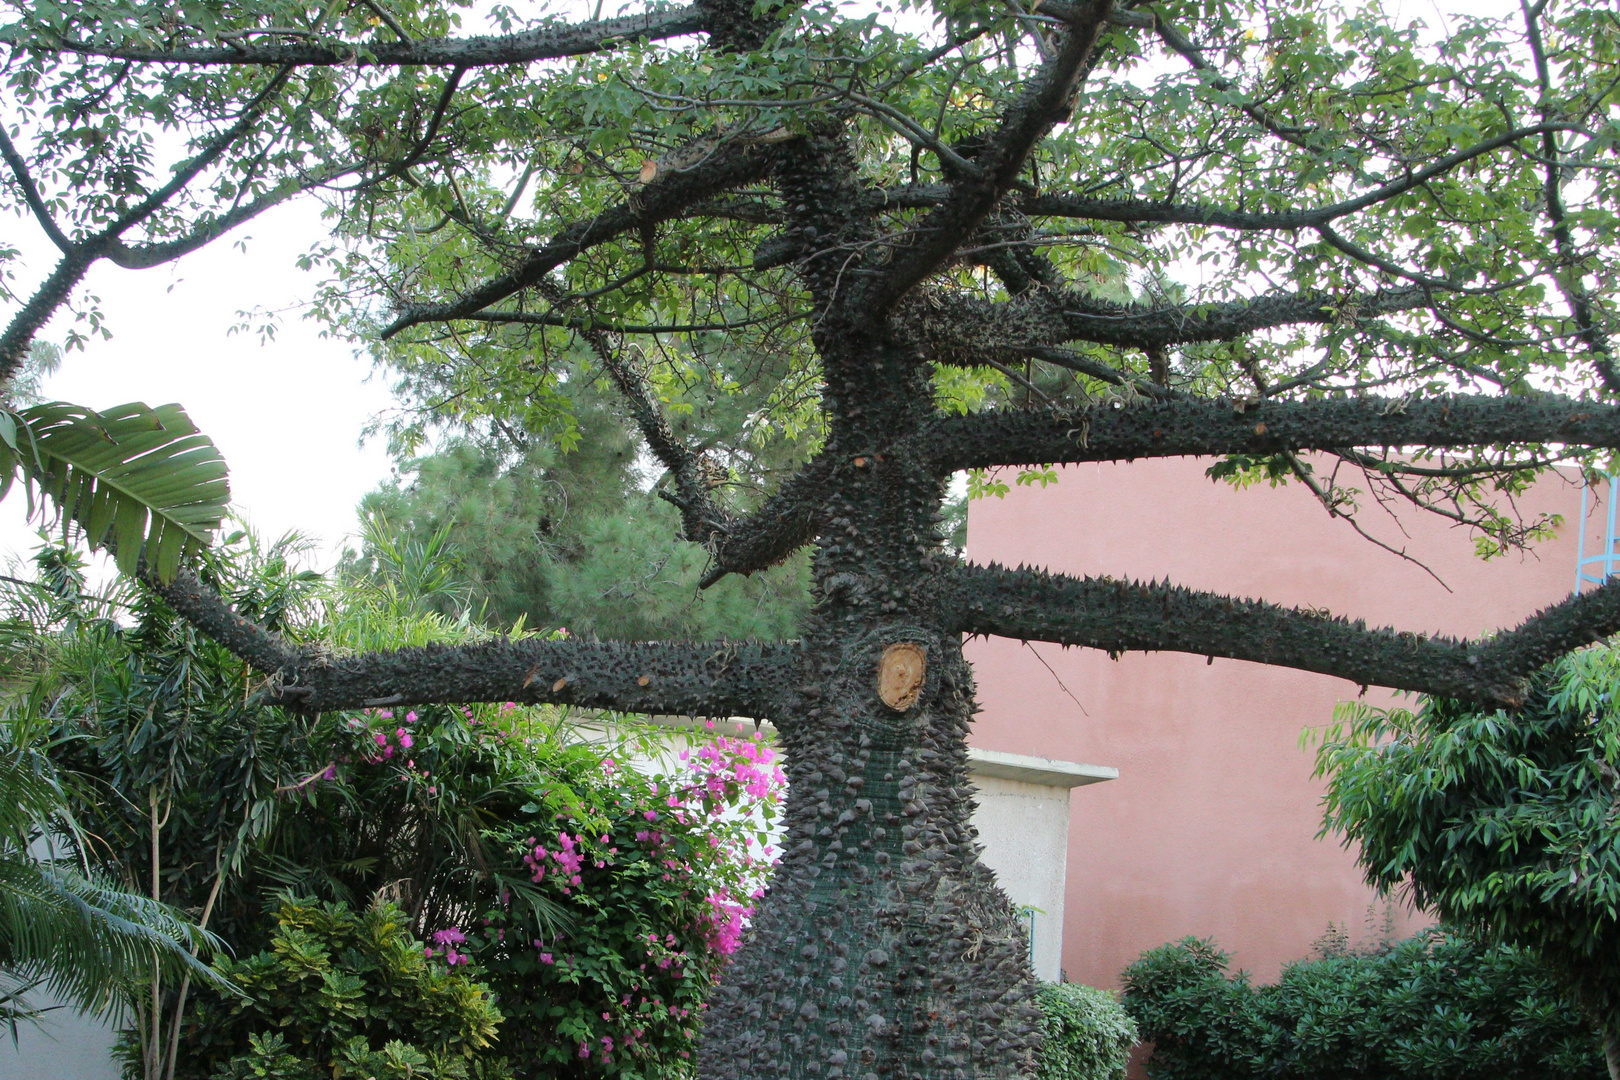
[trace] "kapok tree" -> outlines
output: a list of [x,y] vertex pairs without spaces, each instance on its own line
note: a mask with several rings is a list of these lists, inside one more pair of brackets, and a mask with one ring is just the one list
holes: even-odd
[[[1308,3],[956,2],[864,18],[827,6],[711,0],[572,22],[497,6],[491,36],[457,36],[453,10],[428,0],[10,3],[9,193],[63,251],[61,268],[18,306],[0,360],[14,374],[21,347],[95,259],[138,265],[225,232],[268,200],[315,188],[342,214],[320,313],[372,341],[410,391],[455,418],[519,437],[568,436],[568,384],[555,357],[572,342],[618,390],[714,583],[813,546],[815,607],[792,642],[617,642],[498,639],[473,646],[345,656],[303,651],[235,613],[188,572],[153,577],[176,608],[265,674],[267,696],[296,711],[509,699],[648,713],[769,717],[781,732],[791,784],[785,859],[706,1018],[701,1075],[886,1079],[1027,1074],[1036,1036],[1033,984],[1016,918],[976,853],[965,742],[975,705],[963,635],[988,634],[1119,651],[1167,649],[1291,666],[1349,680],[1514,707],[1531,670],[1620,627],[1620,585],[1590,591],[1485,641],[1448,640],[1163,585],[964,564],[945,549],[937,522],[954,474],[1162,456],[1215,456],[1219,473],[1294,478],[1355,527],[1356,498],[1403,501],[1470,525],[1488,550],[1533,540],[1553,523],[1521,520],[1503,500],[1560,460],[1595,468],[1620,442],[1620,375],[1611,346],[1620,26],[1603,3],[1541,0],[1500,21],[1460,15],[1432,28]],[[665,405],[675,391],[727,393],[741,373],[777,381],[737,446],[700,445]],[[732,481],[749,475],[750,443],[780,428],[809,432],[816,448],[795,472],[756,495]],[[194,145],[172,175],[152,163],[183,136]]]

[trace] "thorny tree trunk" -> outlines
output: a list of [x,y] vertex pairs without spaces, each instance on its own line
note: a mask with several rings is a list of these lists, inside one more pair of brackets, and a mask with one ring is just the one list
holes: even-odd
[[[972,707],[972,679],[956,642],[900,617],[840,641],[836,615],[819,625],[803,714],[781,721],[791,784],[784,860],[755,922],[752,937],[725,975],[706,1016],[700,1073],[715,1080],[758,1076],[846,1078],[1009,1076],[1027,1073],[1037,1030],[1026,942],[1011,905],[977,857],[965,744]],[[894,642],[927,643],[928,667],[923,703],[902,717],[876,699],[874,676],[883,647]]]
[[[744,950],[726,971],[705,1019],[700,1073],[706,1078],[815,1077],[821,1080],[888,1080],[1025,1075],[1030,1070],[1038,1032],[1026,938],[1013,907],[978,858],[965,741],[975,707],[971,674],[933,585],[948,564],[937,529],[945,487],[921,462],[893,448],[933,412],[925,366],[912,349],[848,330],[830,318],[819,334],[832,425],[828,452],[849,457],[851,479],[834,495],[814,565],[818,605],[804,632],[802,680],[788,713],[777,718],[790,780],[783,859]],[[880,668],[893,646],[920,648],[925,663],[914,701],[905,680],[880,697]]]

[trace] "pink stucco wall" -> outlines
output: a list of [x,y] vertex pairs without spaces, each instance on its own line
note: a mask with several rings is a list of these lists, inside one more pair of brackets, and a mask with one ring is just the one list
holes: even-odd
[[[1304,956],[1332,921],[1362,936],[1373,896],[1337,839],[1316,840],[1322,784],[1312,779],[1313,754],[1300,746],[1301,731],[1330,723],[1335,703],[1356,696],[1359,687],[1334,678],[1235,661],[1169,653],[1127,655],[1116,661],[1090,650],[982,638],[969,644],[983,708],[971,739],[979,747],[1115,767],[1120,779],[1073,792],[1063,953],[1070,980],[1115,988],[1120,971],[1144,949],[1188,935],[1211,936],[1260,980],[1273,979],[1284,962]],[[1480,561],[1467,534],[1433,515],[1405,512],[1399,525],[1371,505],[1364,519],[1377,535],[1425,561],[1452,589],[1450,593],[1422,569],[1370,544],[1330,518],[1299,484],[1236,491],[1203,476],[1209,462],[1180,459],[1064,468],[1058,485],[1044,490],[1016,487],[1003,499],[979,499],[969,508],[968,557],[975,563],[1029,564],[1069,573],[1170,580],[1186,586],[1321,608],[1402,629],[1470,635],[1508,626],[1571,593],[1581,490],[1557,478],[1540,484],[1520,505],[1564,514],[1569,525],[1529,556]],[[1401,930],[1427,923],[1421,916],[1401,912]],[[1373,689],[1367,699],[1382,705],[1395,696]]]

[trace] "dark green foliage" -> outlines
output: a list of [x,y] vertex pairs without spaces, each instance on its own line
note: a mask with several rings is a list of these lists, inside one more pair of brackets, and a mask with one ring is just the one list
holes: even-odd
[[378,904],[357,915],[345,906],[286,897],[275,914],[276,927],[268,950],[239,960],[218,962],[218,970],[241,987],[247,998],[208,995],[197,1012],[176,1076],[181,1078],[326,1077],[349,1073],[384,1080],[414,1076],[430,1080],[503,1075],[491,1052],[502,1017],[482,983],[433,957],[410,932],[408,916],[392,904]]
[[14,1038],[19,1024],[36,1020],[44,1013],[30,1001],[30,992],[40,988],[60,1003],[100,1017],[123,1015],[155,972],[208,978],[212,975],[197,955],[210,956],[220,943],[173,908],[123,888],[99,870],[90,870],[81,856],[91,844],[71,812],[72,801],[36,732],[24,721],[9,717],[0,727],[0,1029],[9,1028]]
[[1620,653],[1605,645],[1574,654],[1540,672],[1523,710],[1482,712],[1442,699],[1427,700],[1418,711],[1347,708],[1349,725],[1333,730],[1318,754],[1319,770],[1330,777],[1325,824],[1359,846],[1368,881],[1384,889],[1405,888],[1418,905],[1490,939],[1532,948],[1551,966],[1610,1037],[1620,1035],[1620,833],[1614,794],[1620,760]]
[[374,521],[355,569],[369,570],[381,543],[426,545],[440,535],[458,559],[458,574],[468,582],[468,603],[493,625],[565,626],[577,633],[629,640],[718,636],[775,638],[789,636],[808,604],[807,563],[802,557],[752,577],[731,579],[701,594],[696,587],[708,561],[703,550],[678,541],[679,514],[671,505],[633,484],[634,459],[620,432],[602,431],[606,446],[592,442],[569,454],[544,446],[514,459],[468,442],[453,442],[433,455],[407,462],[403,468],[415,477],[408,485],[393,481],[366,497],[361,511]]
[[1137,1027],[1114,993],[1073,983],[1043,984],[1037,997],[1042,1013],[1042,1044],[1037,1061],[1039,1080],[1123,1080],[1131,1048],[1138,1042]]
[[[369,523],[363,551],[350,564],[361,572],[375,572],[384,545],[445,543],[454,552],[469,595],[459,598],[493,626],[567,627],[576,633],[628,640],[725,636],[773,638],[792,637],[808,606],[808,561],[802,554],[759,574],[731,579],[700,593],[697,586],[710,560],[702,548],[680,542],[681,514],[657,492],[668,487],[669,475],[650,470],[644,443],[604,390],[567,350],[552,362],[569,391],[553,421],[530,432],[494,424],[490,438],[451,438],[428,456],[401,459],[398,472],[411,479],[388,482],[365,497],[360,510]],[[757,500],[757,491],[799,462],[816,437],[758,421],[770,382],[739,385],[736,367],[776,361],[732,358],[716,340],[659,389],[673,399],[672,427],[682,438],[717,451],[706,459],[711,483],[744,508]],[[401,383],[424,417],[443,416],[429,407],[446,389],[431,381]],[[715,398],[696,392],[718,379],[728,392]],[[409,430],[399,433],[404,446],[414,444]]]
[[1530,953],[1510,947],[1481,945],[1460,937],[1430,932],[1369,953],[1330,948],[1319,957],[1285,966],[1276,986],[1253,986],[1244,972],[1228,977],[1228,957],[1210,941],[1191,938],[1147,952],[1126,970],[1123,1003],[1154,1050],[1147,1069],[1151,1080],[1413,1080],[1543,1080],[1598,1080],[1606,1075],[1602,1054],[1587,1025]]

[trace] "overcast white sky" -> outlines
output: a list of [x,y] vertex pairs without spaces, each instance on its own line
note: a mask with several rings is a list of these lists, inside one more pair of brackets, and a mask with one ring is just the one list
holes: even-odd
[[[296,257],[327,231],[311,199],[266,214],[224,240],[167,267],[132,273],[101,262],[91,273],[88,286],[100,296],[112,335],[70,355],[44,388],[45,397],[101,408],[129,401],[180,402],[227,457],[235,507],[266,535],[296,529],[320,540],[319,564],[329,566],[356,527],[355,506],[361,496],[389,474],[390,464],[378,439],[361,446],[359,434],[369,419],[393,404],[384,386],[348,343],[320,339],[317,326],[290,315],[275,340],[262,344],[256,335],[227,335],[241,309],[280,309],[309,298],[317,279],[295,268]],[[0,221],[5,238],[24,250],[23,285],[40,279],[54,262],[54,251],[30,220]],[[1512,12],[1514,0],[1396,0],[1398,15],[1425,20],[1434,31],[1446,25],[1440,11]],[[0,553],[26,554],[36,544],[21,497],[0,501]],[[59,321],[41,336],[60,342],[66,326]]]
[[[234,506],[266,535],[296,529],[320,538],[322,566],[332,561],[344,538],[355,530],[355,505],[391,468],[379,439],[361,447],[358,436],[369,418],[393,404],[381,380],[368,380],[372,366],[346,343],[319,338],[317,325],[290,315],[275,339],[263,344],[255,334],[228,335],[237,311],[257,307],[279,309],[311,295],[317,278],[296,268],[295,258],[326,230],[313,200],[270,211],[231,237],[169,266],[132,273],[102,262],[90,273],[89,289],[101,297],[113,338],[92,341],[83,352],[70,353],[44,387],[44,397],[100,408],[135,400],[154,405],[178,401],[220,448],[229,465]],[[0,551],[25,553],[37,543],[25,519],[25,500],[14,497],[0,502]],[[48,268],[51,251],[34,230],[13,228],[29,258],[29,278]],[[61,341],[65,322],[48,327],[43,339]]]

